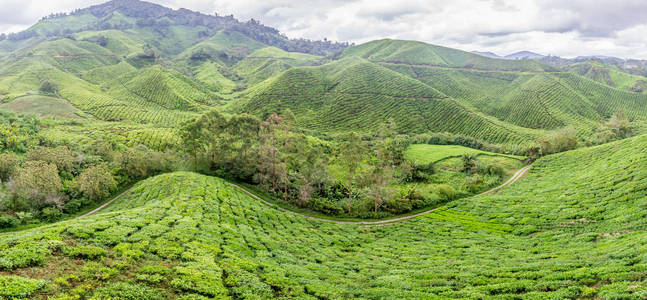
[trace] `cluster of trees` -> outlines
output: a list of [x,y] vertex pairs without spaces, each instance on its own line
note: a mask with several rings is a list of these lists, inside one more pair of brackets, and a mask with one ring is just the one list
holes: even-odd
[[577,132],[574,128],[569,126],[553,132],[547,136],[538,138],[537,143],[539,147],[539,153],[542,155],[546,155],[575,149],[578,147],[578,143]]
[[31,116],[18,116],[12,113],[3,111],[0,110],[0,149],[7,151],[25,152],[30,147],[40,142],[38,139],[38,133],[40,130],[40,122],[38,118]]
[[344,137],[344,141],[336,143],[322,141],[299,132],[294,127],[295,119],[289,110],[280,115],[270,114],[264,122],[253,116],[244,114],[227,117],[216,111],[212,111],[184,125],[182,132],[183,142],[194,163],[195,168],[201,172],[255,184],[261,189],[288,203],[329,214],[366,217],[373,217],[410,210],[411,204],[403,206],[397,203],[419,200],[420,196],[411,191],[401,192],[394,183],[422,179],[415,174],[426,171],[426,167],[418,168],[404,162],[403,155],[409,142],[407,138],[396,135],[391,126],[385,126],[375,135],[362,137],[354,132]]
[[613,141],[631,137],[634,129],[631,123],[626,116],[623,111],[618,111],[606,122],[600,125],[596,131],[594,136],[594,140],[590,141],[590,144],[601,144]]
[[38,146],[26,153],[23,162],[15,153],[8,153],[0,154],[0,178],[6,186],[8,192],[0,203],[0,207],[3,211],[18,212],[23,216],[20,221],[27,222],[26,216],[52,221],[61,217],[63,212],[72,213],[76,212],[86,201],[96,201],[109,195],[116,188],[117,183],[113,176],[104,164],[89,166],[83,170],[81,160],[65,146],[50,148]]
[[575,128],[569,126],[556,131],[546,136],[537,139],[537,146],[529,149],[525,154],[532,158],[536,158],[542,155],[546,155],[575,149],[580,145],[585,145],[589,146],[602,144],[631,137],[634,129],[633,126],[622,111],[618,111],[606,122],[599,125],[590,136],[579,139]]
[[[0,229],[24,224],[55,221],[68,214],[73,214],[108,197],[119,188],[153,175],[181,168],[181,160],[175,153],[162,153],[152,151],[143,146],[131,148],[102,141],[98,141],[88,146],[70,145],[76,149],[72,150],[66,145],[40,146],[32,143],[27,147],[2,148],[5,152],[0,154]],[[31,137],[40,143],[44,143],[35,130]]]
[[39,89],[40,92],[45,94],[54,96],[58,96],[58,92],[59,88],[57,83],[51,79],[47,78],[41,80],[40,84]]

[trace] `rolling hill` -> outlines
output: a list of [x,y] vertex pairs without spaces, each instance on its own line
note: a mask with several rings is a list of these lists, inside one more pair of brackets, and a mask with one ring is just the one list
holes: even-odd
[[386,121],[394,119],[401,133],[447,132],[474,137],[492,143],[516,145],[533,141],[538,137],[567,126],[575,127],[581,137],[587,135],[620,109],[634,122],[645,122],[645,97],[642,93],[644,82],[637,76],[587,63],[561,69],[533,60],[498,59],[416,41],[378,40],[355,46],[326,42],[291,40],[254,20],[243,24],[232,17],[209,16],[186,10],[173,10],[137,0],[115,0],[104,4],[44,19],[26,31],[0,42],[4,54],[0,60],[0,92],[6,101],[35,92],[43,79],[51,79],[59,85],[60,96],[79,109],[101,120],[151,124],[163,127],[176,127],[183,122],[208,110],[217,109],[233,113],[248,112],[262,117],[289,109],[295,113],[299,126],[324,133],[340,133],[351,130],[375,130]]
[[459,297],[490,298],[513,297],[536,298],[610,298],[639,297],[647,288],[642,282],[646,264],[641,246],[647,238],[641,229],[644,225],[644,190],[647,178],[642,166],[647,137],[643,136],[609,144],[546,157],[536,163],[528,177],[495,195],[456,201],[426,216],[388,226],[370,227],[322,223],[268,207],[219,179],[190,173],[170,173],[143,181],[102,213],[26,231],[1,235],[0,296],[48,297],[52,296],[135,297],[142,299],[219,297],[248,298],[378,298],[395,296],[400,298]]

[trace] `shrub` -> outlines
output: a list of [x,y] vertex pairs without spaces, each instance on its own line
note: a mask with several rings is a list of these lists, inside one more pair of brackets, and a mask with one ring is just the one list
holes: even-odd
[[97,259],[98,258],[106,255],[107,251],[102,248],[94,246],[78,246],[74,247],[63,247],[63,253],[68,256],[79,258]]
[[438,194],[441,199],[446,201],[451,200],[453,200],[456,196],[456,191],[450,186],[446,184],[441,184],[436,187],[436,194]]
[[577,148],[578,143],[575,129],[571,127],[567,127],[553,133],[547,137],[541,137],[537,139],[537,142],[540,146],[543,155],[561,152]]
[[72,172],[74,168],[74,164],[75,158],[73,153],[65,146],[61,146],[54,148],[50,148],[38,146],[32,149],[26,153],[25,158],[28,161],[43,161],[52,164],[56,165],[58,171],[65,172]]
[[462,171],[465,172],[473,172],[476,168],[476,156],[473,154],[463,154],[461,158],[462,160]]
[[9,270],[17,268],[37,265],[43,262],[45,258],[50,252],[47,246],[43,244],[39,244],[32,242],[27,242],[11,247],[11,248],[2,250],[2,255],[0,255],[0,269],[4,269]]
[[482,177],[478,174],[475,174],[465,179],[465,189],[472,193],[476,193],[477,192],[483,188],[484,181]]
[[122,299],[147,300],[166,299],[164,291],[150,288],[144,285],[119,282],[110,284],[105,287],[98,289],[95,296],[101,299],[105,298],[112,299]]
[[20,224],[25,224],[32,220],[33,218],[33,217],[32,213],[28,212],[17,212],[16,215],[17,218],[20,222]]
[[40,218],[45,221],[48,222],[54,222],[60,220],[63,216],[62,212],[59,209],[51,207],[48,207],[41,210]]
[[177,274],[171,282],[171,286],[178,290],[198,293],[209,296],[216,297],[223,297],[229,293],[227,289],[222,285],[221,271],[213,268],[218,268],[215,266],[194,266],[176,267],[175,270]]
[[18,276],[0,276],[0,298],[5,298],[9,299],[18,298],[27,298],[31,296],[46,285],[45,281],[26,278]]
[[54,80],[48,79],[43,79],[40,84],[39,89],[40,92],[48,94],[54,94],[54,95],[58,93],[58,84],[53,81]]
[[4,215],[0,215],[0,229],[6,228],[10,228],[18,226],[20,222],[18,219],[12,216],[2,214]]
[[0,154],[0,181],[4,182],[8,181],[15,172],[19,165],[19,159],[17,155],[10,153],[6,154]]
[[496,165],[491,164],[486,166],[485,167],[479,168],[480,173],[487,175],[502,177],[504,174],[504,170],[502,166]]

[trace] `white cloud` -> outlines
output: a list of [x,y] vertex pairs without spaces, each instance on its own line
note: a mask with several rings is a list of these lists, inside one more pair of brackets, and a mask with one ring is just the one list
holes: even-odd
[[[149,0],[175,9],[183,7],[211,14],[233,15],[242,20],[254,18],[269,26],[275,27],[291,37],[303,37],[313,39],[328,39],[360,43],[374,39],[386,38],[413,39],[468,50],[492,51],[501,54],[524,50],[563,56],[592,55],[609,55],[647,59],[647,37],[643,34],[647,28],[647,2],[630,0],[474,0],[303,0]],[[0,5],[0,31],[8,32],[24,29],[49,12],[67,11],[103,2],[99,0],[1,0]]]

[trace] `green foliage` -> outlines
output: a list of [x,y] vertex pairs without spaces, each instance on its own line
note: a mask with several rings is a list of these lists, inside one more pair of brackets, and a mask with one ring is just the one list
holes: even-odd
[[461,146],[447,145],[436,145],[414,144],[409,146],[404,154],[405,158],[417,164],[424,164],[435,163],[448,158],[456,157],[460,157],[467,154],[475,156],[485,155],[486,156],[493,156],[506,157],[521,160],[525,158],[521,156],[509,155],[484,151]]
[[61,146],[54,148],[49,148],[40,146],[36,146],[31,149],[26,153],[25,158],[26,161],[42,161],[51,164],[56,165],[57,169],[62,172],[72,172],[74,168],[74,164],[75,160],[74,154],[65,146]]
[[25,152],[38,141],[39,126],[39,122],[37,118],[26,116],[17,116],[12,113],[0,110],[0,148],[10,151],[21,152]]
[[73,257],[80,258],[91,259],[93,260],[101,257],[106,255],[107,251],[102,248],[94,246],[76,246],[72,247],[63,247],[63,254]]
[[[348,298],[372,298],[393,295],[403,298],[514,297],[541,298],[639,294],[644,267],[639,248],[633,246],[642,241],[643,214],[637,207],[643,198],[639,192],[643,187],[642,149],[646,142],[644,136],[593,148],[566,152],[538,159],[528,177],[494,194],[452,202],[424,216],[387,226],[371,227],[317,222],[268,207],[216,178],[189,173],[166,174],[143,181],[128,194],[107,208],[107,213],[4,236],[0,240],[3,253],[14,251],[15,245],[6,243],[46,235],[63,241],[92,242],[101,247],[113,244],[113,239],[96,238],[107,231],[134,246],[119,246],[119,251],[135,248],[134,243],[142,243],[144,255],[125,269],[116,268],[112,262],[121,258],[108,252],[107,259],[96,262],[84,260],[88,271],[69,269],[87,284],[105,285],[104,281],[127,283],[126,274],[148,275],[139,279],[180,297],[193,297],[197,294],[209,297],[241,296],[304,298],[315,295]],[[71,293],[72,287],[60,286],[56,293]],[[62,266],[47,263],[47,270],[63,270]],[[57,256],[45,255],[45,262],[56,261]],[[375,280],[359,280],[376,274]],[[637,289],[626,289],[631,285],[638,285]],[[629,247],[614,247],[620,243]],[[77,234],[82,227],[84,234]]]
[[63,217],[63,214],[60,209],[52,207],[46,207],[41,210],[40,214],[40,218],[45,221],[48,222],[53,222],[57,221]]
[[6,104],[0,104],[0,109],[4,109],[12,111],[22,115],[36,115],[42,117],[46,117],[72,119],[83,119],[88,115],[76,108],[67,101],[66,100],[53,97],[40,95],[28,95],[23,97],[19,97]]
[[167,299],[166,295],[161,290],[150,288],[144,285],[124,283],[125,282],[118,282],[116,283],[112,283],[104,287],[97,290],[95,296],[101,299],[115,299],[148,300]]
[[0,276],[0,297],[9,299],[24,298],[28,298],[47,285],[44,281],[31,279],[18,276]]
[[598,144],[607,143],[613,141],[630,137],[633,135],[634,128],[633,128],[631,123],[622,111],[619,111],[612,116],[607,122],[601,125],[598,129],[596,133],[597,135],[592,142],[594,144]]
[[0,214],[0,229],[11,228],[19,225],[20,221],[16,218],[12,216],[4,214]]
[[39,91],[43,93],[48,94],[56,95],[58,92],[59,88],[57,83],[50,79],[43,79],[40,84]]
[[465,172],[474,172],[477,166],[476,162],[477,160],[476,156],[472,154],[464,154],[461,156],[462,164],[462,171]]
[[8,249],[3,249],[2,256],[0,256],[0,269],[9,270],[25,267],[38,265],[42,263],[46,260],[46,257],[50,252],[47,244],[34,242],[30,242],[26,241],[13,246]]
[[441,184],[436,187],[436,191],[437,193],[442,199],[447,200],[452,200],[456,197],[456,193],[454,189],[450,186],[445,184]]
[[111,194],[117,187],[117,183],[110,172],[109,172],[105,166],[93,166],[83,171],[79,176],[76,182],[80,191],[92,201],[105,198]]
[[20,161],[18,156],[12,153],[0,153],[0,182],[7,182],[14,174],[20,165]]
[[543,137],[539,138],[537,141],[540,146],[542,154],[546,155],[549,154],[561,152],[574,149],[578,146],[578,142],[576,134],[575,129],[571,127],[567,127],[551,134],[551,135],[545,138]]
[[21,171],[13,178],[9,187],[15,197],[20,200],[26,201],[30,207],[39,207],[45,204],[53,204],[57,205],[61,204],[59,195],[62,188],[62,184],[56,165],[41,161],[28,161],[23,164]]
[[399,64],[424,65],[451,67],[461,67],[477,69],[498,70],[531,71],[542,71],[551,70],[552,68],[533,60],[508,60],[494,59],[454,49],[432,45],[421,42],[383,39],[366,43],[355,47],[351,47],[345,50],[341,56],[345,57],[358,56],[372,61]]

